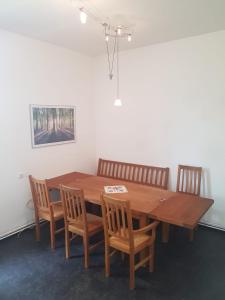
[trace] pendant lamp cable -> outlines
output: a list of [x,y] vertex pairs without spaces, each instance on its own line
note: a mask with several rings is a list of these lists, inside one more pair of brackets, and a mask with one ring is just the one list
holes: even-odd
[[119,93],[120,89],[118,88],[120,88],[119,83],[119,38],[116,39],[117,49],[117,99],[121,99],[119,97]]
[[[109,77],[111,81],[113,77],[113,72],[115,56],[117,40],[117,38],[115,35],[114,39],[113,48],[112,57],[112,61],[110,61],[110,56],[109,45],[109,41],[106,40],[105,43],[106,43],[107,55],[108,64],[109,72]],[[107,36],[106,27],[105,28],[105,37]]]

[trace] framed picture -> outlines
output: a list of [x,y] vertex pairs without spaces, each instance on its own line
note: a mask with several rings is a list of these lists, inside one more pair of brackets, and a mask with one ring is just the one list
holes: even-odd
[[32,147],[40,147],[59,144],[75,142],[76,137],[75,134],[75,127],[76,123],[75,116],[75,107],[69,106],[54,106],[34,105],[30,105],[31,125]]

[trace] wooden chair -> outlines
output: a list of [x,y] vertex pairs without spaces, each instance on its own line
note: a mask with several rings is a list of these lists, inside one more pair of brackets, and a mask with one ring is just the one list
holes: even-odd
[[[201,180],[202,169],[201,167],[197,167],[184,165],[178,165],[178,169],[177,184],[176,191],[180,193],[183,193],[191,195],[200,196]],[[191,241],[193,241],[194,235],[194,230],[190,230],[189,235],[190,242]]]
[[101,176],[111,178],[132,182],[159,188],[163,189],[167,189],[168,187],[169,168],[165,168],[128,163],[108,160],[100,159],[99,160],[98,167],[97,176]]
[[[95,215],[86,213],[85,202],[83,192],[82,190],[72,188],[60,185],[60,191],[61,197],[63,204],[64,213],[65,231],[65,242],[66,258],[68,259],[70,256],[70,243],[73,238],[77,236],[82,236],[83,240],[84,252],[85,264],[85,268],[88,268],[89,264],[89,252],[93,250],[104,241],[100,241],[90,246],[89,243],[89,238],[103,230],[103,225],[102,218]],[[72,238],[70,238],[70,231],[72,234]]]
[[56,221],[63,219],[63,213],[62,202],[60,201],[51,202],[48,189],[46,184],[46,180],[40,180],[36,179],[29,175],[29,178],[32,195],[33,200],[34,204],[35,213],[36,235],[36,240],[40,242],[40,218],[50,222],[50,228],[51,248],[55,250],[55,235],[63,231],[65,229],[63,228],[56,230]]
[[[153,272],[154,266],[154,245],[156,233],[156,228],[159,222],[154,222],[149,225],[137,230],[133,230],[132,221],[132,216],[130,208],[130,203],[126,200],[120,200],[112,198],[102,193],[102,210],[104,226],[105,242],[105,273],[107,278],[110,274],[110,257],[113,253],[110,253],[110,248],[113,248],[129,255],[130,265],[130,289],[133,289],[135,286],[135,271],[141,266],[145,265],[149,260],[149,271]],[[135,255],[146,248],[149,249],[148,255],[142,259],[139,263],[135,264]],[[151,235],[146,234],[146,232],[151,232]]]
[[183,165],[179,165],[178,168],[177,184],[176,191],[180,193],[190,194],[193,195],[200,196],[201,180],[202,168],[200,167],[187,166]]

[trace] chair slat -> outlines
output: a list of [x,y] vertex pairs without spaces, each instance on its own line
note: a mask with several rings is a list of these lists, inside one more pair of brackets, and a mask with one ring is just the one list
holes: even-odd
[[[126,220],[125,211],[123,206],[121,206],[121,212],[122,224],[122,228],[124,232],[126,232]],[[127,238],[127,233],[125,233],[125,238],[126,236]]]
[[120,213],[118,208],[116,205],[115,210],[116,217],[117,229],[118,232],[121,236],[121,226],[120,217]]

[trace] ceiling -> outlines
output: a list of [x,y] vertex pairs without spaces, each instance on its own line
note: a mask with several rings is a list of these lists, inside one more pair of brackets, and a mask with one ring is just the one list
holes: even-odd
[[[118,25],[130,25],[134,34],[132,42],[122,41],[121,48],[126,49],[139,47],[202,34],[221,30],[225,29],[225,0],[84,0],[85,5],[90,9],[94,9],[101,15],[110,18],[111,22]],[[0,0],[0,28],[26,35],[27,36],[55,44],[84,53],[91,56],[95,56],[104,52],[105,47],[102,26],[98,24],[94,19],[88,17],[88,22],[84,25],[80,23],[78,9],[72,5],[71,0]],[[74,0],[76,7],[80,0]]]

